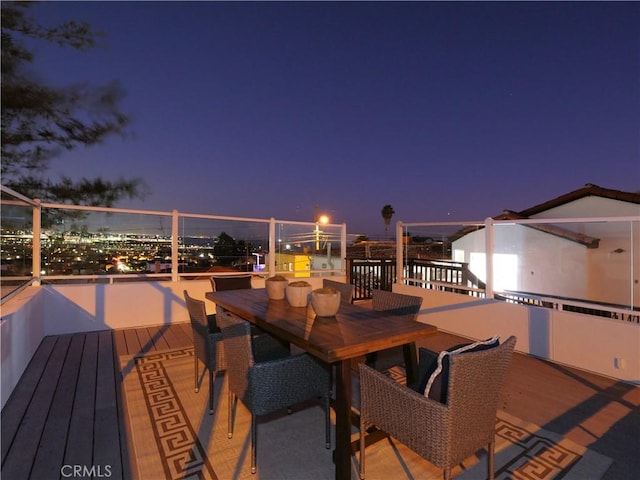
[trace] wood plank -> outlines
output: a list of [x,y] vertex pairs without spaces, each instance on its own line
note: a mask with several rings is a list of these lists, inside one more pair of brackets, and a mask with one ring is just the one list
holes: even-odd
[[139,339],[137,331],[138,329],[133,328],[129,329],[125,329],[123,333],[124,333],[126,343],[126,347],[127,354],[133,355],[137,354],[142,350],[142,346]]
[[98,343],[99,335],[96,331],[85,335],[84,347],[81,360],[73,407],[71,414],[68,439],[64,459],[64,464],[71,465],[92,465],[96,383]]
[[156,350],[160,351],[164,350],[168,350],[170,347],[167,341],[164,336],[164,332],[168,326],[164,325],[160,326],[147,327],[147,329],[155,345]]
[[[118,330],[57,337],[45,337],[2,412],[2,477],[12,479],[35,478],[31,473],[31,464],[37,456],[42,463],[44,457],[36,450],[41,441],[46,445],[53,413],[58,408],[65,382],[71,375],[65,369],[78,370],[64,457],[64,463],[86,464],[88,456],[92,458],[89,465],[108,464],[113,468],[111,478],[133,479],[132,456],[133,450],[127,443],[127,417],[121,389],[121,379],[117,354],[127,354],[125,332]],[[640,457],[637,453],[637,434],[640,429],[640,387],[516,353],[498,406],[506,412],[551,430],[612,458],[614,462],[602,480],[633,480],[640,469]],[[443,332],[419,341],[419,345],[436,351],[464,342],[464,338]],[[77,335],[85,338],[79,367],[70,364]],[[171,326],[172,333],[183,338],[190,335],[190,325],[182,322]],[[44,463],[33,470],[53,472],[61,462],[52,456],[49,470]],[[89,419],[95,417],[95,428]],[[93,437],[83,443],[86,435]],[[90,394],[92,382],[95,390]]]
[[141,349],[139,353],[145,354],[151,352],[153,352],[157,350],[155,343],[155,339],[151,337],[153,337],[154,331],[158,327],[150,327],[146,328],[142,328],[136,329],[136,334],[137,332],[139,342],[141,346]]
[[26,412],[22,419],[21,425],[14,439],[10,452],[2,466],[2,477],[12,479],[25,479],[29,478],[32,464],[37,452],[50,408],[51,407],[68,348],[71,341],[71,336],[58,336],[54,347]]
[[182,322],[173,324],[176,330],[180,332],[179,335],[181,338],[186,337],[186,340],[182,340],[185,342],[184,345],[192,345],[193,341],[192,331],[190,322]]
[[181,330],[172,324],[165,324],[158,327],[157,330],[156,345],[158,350],[167,349],[174,349],[184,347],[184,338]]
[[126,341],[124,333],[124,330],[121,329],[112,331],[114,349],[116,350],[116,356],[123,356],[128,354],[127,351]]
[[124,393],[122,377],[122,371],[120,367],[120,357],[115,347],[115,330],[112,334],[112,341],[114,346],[113,357],[116,375],[116,380],[115,384],[116,390],[116,397],[118,408],[119,418],[120,456],[122,463],[122,480],[138,480],[138,476],[133,466],[135,462],[133,445],[129,444],[132,437],[131,430],[131,426],[128,420],[129,417]]
[[[187,335],[184,328],[183,329],[184,322],[167,325],[164,334],[164,338],[167,342],[169,349],[184,348],[193,346],[193,341],[190,335]],[[191,324],[188,322],[189,334],[191,331]]]
[[70,420],[73,407],[74,393],[76,389],[79,370],[84,342],[84,335],[72,335],[70,343],[55,390],[51,405],[33,463],[31,474],[32,478],[50,478],[53,472],[60,472],[62,466]]
[[186,346],[191,346],[193,342],[187,342],[181,328],[174,325],[169,325],[165,333],[165,337],[169,343],[169,344],[172,349],[178,348],[182,348]]
[[[182,348],[188,347],[193,345],[192,341],[192,337],[185,335],[183,328],[178,324],[170,324],[165,333],[165,337],[169,343],[171,349]],[[190,323],[188,323],[189,327],[190,332]]]
[[120,440],[118,409],[116,390],[117,372],[114,365],[114,355],[112,338],[110,331],[104,331],[99,334],[97,365],[96,403],[94,441],[94,465],[110,466],[112,478],[122,478],[123,476]]
[[[605,480],[635,479],[633,472],[640,472],[640,457],[637,453],[637,436],[640,431],[640,388],[630,384],[540,359],[529,355],[516,353],[513,357],[511,366],[501,393],[499,404],[499,409],[522,419],[527,420],[614,459],[605,476]],[[420,345],[435,351],[439,351],[464,342],[465,338],[439,331],[435,336],[419,341]]]
[[51,355],[56,343],[56,337],[49,336],[43,339],[37,349],[10,397],[7,401],[2,411],[2,421],[0,422],[1,434],[2,465],[4,463],[7,455],[20,428],[28,407],[34,396],[41,378],[46,368],[48,360]]

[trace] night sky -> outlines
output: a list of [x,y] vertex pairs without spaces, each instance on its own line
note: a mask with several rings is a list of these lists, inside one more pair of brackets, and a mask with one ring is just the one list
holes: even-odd
[[380,211],[386,203],[394,206],[394,221],[481,220],[507,209],[520,211],[591,183],[625,191],[640,191],[640,3],[586,2],[354,2],[259,2],[46,2],[28,10],[48,26],[69,19],[84,20],[104,35],[101,47],[84,52],[38,44],[34,69],[51,84],[120,82],[126,93],[121,109],[133,119],[129,138],[112,137],[103,145],[66,152],[52,163],[52,172],[78,177],[143,177],[151,192],[144,200],[124,201],[117,206],[194,213],[313,221],[315,205],[335,223],[347,222],[348,232],[379,236],[385,230]]

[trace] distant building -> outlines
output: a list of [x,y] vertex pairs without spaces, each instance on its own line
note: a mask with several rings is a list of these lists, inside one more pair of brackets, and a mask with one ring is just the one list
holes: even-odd
[[[291,272],[294,277],[310,277],[311,260],[309,254],[290,251],[286,252],[276,252],[275,255],[276,270],[282,272]],[[269,254],[267,254],[268,259]]]
[[[500,225],[494,231],[494,289],[537,294],[552,292],[559,296],[625,306],[640,304],[640,222],[613,222],[512,225]],[[520,212],[507,211],[493,218],[497,220],[640,216],[640,194],[619,191],[588,184],[584,187]],[[470,228],[459,231],[452,239],[452,260],[469,264],[469,269],[481,280],[486,281],[485,262],[485,229]]]

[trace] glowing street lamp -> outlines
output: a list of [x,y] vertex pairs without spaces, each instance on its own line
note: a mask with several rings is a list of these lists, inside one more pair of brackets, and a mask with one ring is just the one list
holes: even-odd
[[329,223],[329,218],[328,216],[323,214],[324,215],[317,216],[316,220],[315,231],[315,239],[316,243],[315,247],[316,251],[318,251],[320,247],[320,227],[319,229],[320,224],[321,224],[325,225]]

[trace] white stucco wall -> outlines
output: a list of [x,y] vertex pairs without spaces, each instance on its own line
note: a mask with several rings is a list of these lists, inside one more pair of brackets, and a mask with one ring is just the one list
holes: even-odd
[[1,403],[3,408],[34,354],[44,337],[44,303],[41,288],[32,286],[21,292],[9,302],[5,303],[1,308],[2,318],[0,322],[0,348],[1,360],[0,364],[1,394]]
[[[46,313],[44,322],[46,335],[54,335],[74,332],[135,327],[188,321],[183,294],[185,289],[195,298],[204,299],[206,292],[211,291],[210,280],[185,280],[177,282],[142,282],[103,284],[53,285],[44,287]],[[255,288],[264,288],[264,279],[255,276],[251,284]],[[304,278],[316,288],[321,286],[322,278]],[[215,313],[215,306],[212,302],[206,301],[207,309],[209,313]]]
[[[577,242],[537,230],[528,226],[511,224],[499,224],[494,227],[494,252],[496,256],[509,255],[516,257],[517,271],[508,276],[513,282],[506,289],[530,293],[547,294],[587,301],[600,302],[622,305],[640,305],[640,221],[627,222],[555,224],[563,228],[599,239],[598,248],[589,248]],[[482,229],[468,234],[454,242],[452,247],[457,259],[471,264],[473,255],[484,259],[486,231]],[[485,281],[484,265],[469,265],[473,272]],[[496,284],[498,284],[501,273],[497,258],[494,270]]]
[[424,297],[419,321],[435,325],[441,330],[474,339],[483,339],[498,334],[504,339],[513,334],[519,339],[515,350],[549,360],[625,381],[640,384],[640,324],[542,308],[512,304],[494,300],[469,300],[467,296],[445,292],[441,292],[403,285],[394,285],[393,291]]
[[[424,301],[419,321],[436,325],[441,330],[476,339],[485,338],[498,334],[505,338],[512,334],[518,337],[517,350],[557,362],[637,384],[640,383],[640,325],[633,323],[534,307],[528,307],[491,300],[478,300],[468,296],[394,284],[394,291],[423,296]],[[185,288],[195,297],[202,298],[211,287],[208,279],[176,282],[140,282],[105,285],[65,285],[30,287],[2,306],[2,320],[0,325],[1,355],[2,406],[6,402],[44,336],[68,333],[188,321],[182,293]],[[322,278],[308,278],[315,289],[321,286]],[[253,283],[255,288],[264,287],[264,280],[258,279]],[[216,310],[212,302],[205,302],[209,311]],[[343,277],[333,277],[342,282]]]
[[[635,307],[640,305],[640,222],[621,222],[614,224],[616,228],[603,224],[588,224],[588,231],[581,232],[600,239],[599,249],[588,250],[588,281],[586,286],[587,298],[597,301],[628,305],[632,303]],[[640,216],[640,205],[602,197],[590,196],[567,203],[532,216],[532,218],[576,218],[599,217],[625,217]],[[624,250],[618,253],[618,249]]]
[[[136,327],[147,325],[167,324],[188,321],[182,290],[187,290],[191,296],[203,299],[206,292],[211,290],[210,280],[191,280],[178,282],[143,282],[102,284],[52,285],[44,287],[46,311],[45,320],[45,335],[55,335],[80,331],[88,331]],[[211,305],[212,312],[216,309]]]

